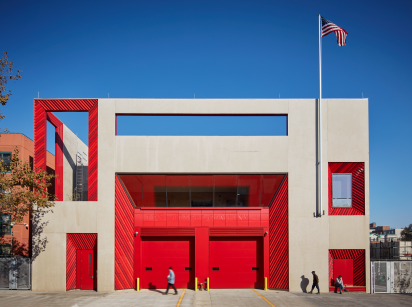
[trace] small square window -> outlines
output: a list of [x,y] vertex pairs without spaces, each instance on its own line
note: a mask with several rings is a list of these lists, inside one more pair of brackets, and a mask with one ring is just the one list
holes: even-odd
[[0,233],[1,235],[10,234],[11,234],[11,214],[3,214],[1,215],[0,226],[1,226]]
[[332,174],[332,194],[333,202],[332,207],[337,208],[352,208],[352,174]]
[[11,245],[9,244],[0,244],[0,255],[6,256],[11,254]]

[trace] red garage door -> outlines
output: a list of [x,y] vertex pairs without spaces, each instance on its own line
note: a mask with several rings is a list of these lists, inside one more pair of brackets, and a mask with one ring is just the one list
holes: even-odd
[[175,284],[176,288],[194,288],[194,268],[194,237],[182,237],[178,238],[158,237],[142,237],[141,248],[142,253],[141,274],[141,287],[152,289],[165,289],[167,286],[167,276],[169,273],[168,267],[172,266],[176,277]]
[[262,238],[248,237],[226,237],[216,238],[210,237],[210,258],[209,265],[210,287],[213,288],[262,288],[264,283],[263,278],[263,243]]

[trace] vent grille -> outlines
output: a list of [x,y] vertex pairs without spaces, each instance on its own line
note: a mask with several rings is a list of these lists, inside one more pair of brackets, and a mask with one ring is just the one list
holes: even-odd
[[249,227],[239,228],[241,227],[229,228],[211,227],[209,231],[209,235],[212,236],[263,236],[264,234],[264,228],[262,227]]
[[193,226],[192,228],[186,227],[173,228],[167,227],[154,227],[152,228],[141,228],[141,236],[194,236],[195,234],[195,230]]

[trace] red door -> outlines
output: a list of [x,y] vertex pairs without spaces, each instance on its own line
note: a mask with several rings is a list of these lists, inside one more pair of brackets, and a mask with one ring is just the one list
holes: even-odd
[[97,270],[97,250],[77,250],[76,266],[77,268],[77,288],[84,290],[96,290],[97,280],[96,276]]
[[211,237],[209,242],[210,252],[209,264],[210,288],[262,288],[264,283],[263,277],[263,242],[262,238],[246,237],[227,237],[215,238]]
[[333,275],[334,281],[340,275],[342,275],[343,284],[349,286],[353,286],[353,259],[337,259],[333,260]]
[[142,257],[141,268],[141,287],[151,289],[165,289],[167,286],[167,277],[169,273],[169,267],[172,267],[175,274],[175,286],[178,288],[194,288],[195,270],[194,263],[194,237],[142,237],[141,246],[141,253]]

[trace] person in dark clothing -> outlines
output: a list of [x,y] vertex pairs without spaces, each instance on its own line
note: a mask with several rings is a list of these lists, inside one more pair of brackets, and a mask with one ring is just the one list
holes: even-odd
[[167,276],[168,282],[167,290],[166,291],[164,294],[165,295],[167,295],[170,288],[171,286],[175,291],[174,295],[175,295],[179,294],[175,287],[174,282],[175,284],[175,275],[172,269],[172,267],[169,267],[169,275]]
[[319,279],[317,275],[316,276],[315,271],[312,271],[313,277],[313,282],[311,291],[308,293],[312,294],[313,291],[315,287],[316,287],[318,291],[317,294],[320,294],[319,283]]

